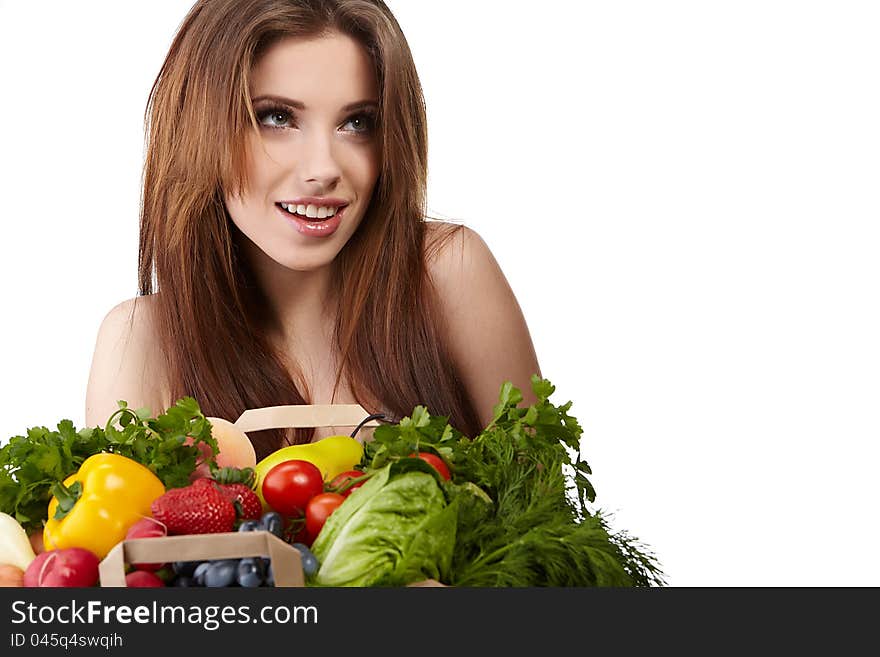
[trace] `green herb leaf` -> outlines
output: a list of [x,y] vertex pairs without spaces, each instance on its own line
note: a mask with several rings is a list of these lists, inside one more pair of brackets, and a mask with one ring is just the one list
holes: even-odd
[[215,467],[211,468],[211,477],[219,484],[229,484],[240,483],[253,488],[256,478],[255,470],[249,467],[245,468],[238,468],[227,466],[222,468]]
[[68,488],[61,482],[57,482],[51,486],[51,492],[58,502],[55,513],[53,517],[56,520],[60,520],[67,516],[81,496],[82,492],[82,482],[76,481]]

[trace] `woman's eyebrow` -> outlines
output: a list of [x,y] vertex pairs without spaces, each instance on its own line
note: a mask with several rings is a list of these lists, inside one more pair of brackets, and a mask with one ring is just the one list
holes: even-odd
[[[261,95],[252,99],[253,104],[263,101],[269,101],[287,105],[299,110],[304,111],[307,109],[306,105],[301,101],[276,95]],[[378,101],[372,100],[361,100],[346,105],[342,107],[342,111],[346,112],[363,109],[378,107]]]

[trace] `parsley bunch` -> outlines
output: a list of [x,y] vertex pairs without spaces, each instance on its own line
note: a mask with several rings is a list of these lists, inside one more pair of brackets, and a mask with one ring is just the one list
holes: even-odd
[[[0,510],[14,517],[29,532],[40,531],[47,516],[53,486],[78,470],[83,461],[94,454],[109,452],[128,457],[144,465],[154,472],[167,489],[186,486],[202,455],[199,444],[210,446],[212,469],[216,468],[217,440],[212,437],[210,424],[193,398],[185,397],[157,417],[152,417],[149,409],[130,409],[125,401],[118,401],[119,408],[108,420],[104,428],[96,427],[77,430],[71,421],[66,419],[59,422],[55,431],[42,426],[29,429],[25,435],[12,437],[0,450]],[[191,436],[191,444],[183,444]]]

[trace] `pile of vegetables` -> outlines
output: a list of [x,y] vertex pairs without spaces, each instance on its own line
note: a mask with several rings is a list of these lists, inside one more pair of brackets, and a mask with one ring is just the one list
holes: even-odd
[[[97,563],[120,539],[171,534],[259,530],[257,518],[271,516],[275,521],[272,531],[308,556],[307,584],[311,586],[399,586],[430,582],[462,587],[598,586],[643,587],[664,585],[664,576],[652,551],[627,532],[614,530],[606,513],[592,509],[597,495],[589,479],[590,467],[580,456],[581,425],[570,413],[571,401],[558,407],[549,400],[556,388],[547,380],[534,376],[531,383],[537,402],[525,408],[521,392],[507,381],[502,386],[492,422],[476,436],[467,436],[421,405],[398,423],[381,424],[363,445],[352,436],[333,436],[309,445],[284,447],[257,463],[248,437],[226,421],[204,417],[196,400],[186,397],[155,418],[147,409],[130,410],[124,401],[105,426],[77,431],[69,420],[60,421],[55,431],[38,426],[0,446],[0,564],[8,564],[11,579],[54,581],[49,575],[69,560],[83,565],[79,581],[94,584]],[[104,486],[108,480],[129,482],[131,490],[120,496]],[[49,556],[31,550],[27,538],[41,535]]]
[[613,531],[607,515],[590,509],[596,494],[588,478],[592,470],[579,456],[582,428],[569,413],[571,402],[556,407],[549,399],[555,389],[549,381],[533,376],[532,385],[538,403],[521,408],[522,392],[509,383],[503,384],[492,422],[478,435],[470,439],[421,405],[397,424],[380,426],[366,445],[361,468],[370,477],[329,518],[311,548],[321,564],[312,585],[395,586],[427,579],[455,586],[584,586],[645,587],[665,584],[659,564],[648,548],[624,531]]

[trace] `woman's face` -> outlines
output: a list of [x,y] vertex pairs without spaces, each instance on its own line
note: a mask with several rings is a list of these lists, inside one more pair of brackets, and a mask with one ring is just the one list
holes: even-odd
[[370,60],[360,44],[349,37],[336,33],[331,36],[312,39],[287,38],[272,46],[253,68],[250,90],[262,140],[253,132],[249,138],[249,188],[236,197],[226,193],[225,204],[234,224],[255,244],[252,257],[267,258],[290,270],[312,271],[330,264],[358,228],[372,195],[381,163],[375,130],[378,107],[377,83]]

